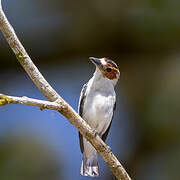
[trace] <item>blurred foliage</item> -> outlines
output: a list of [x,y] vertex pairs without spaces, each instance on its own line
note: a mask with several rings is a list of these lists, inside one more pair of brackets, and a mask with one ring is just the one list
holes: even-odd
[[[120,117],[116,123],[115,135],[117,148],[117,155],[130,174],[133,179],[144,180],[167,180],[171,179],[176,180],[180,179],[178,164],[180,160],[180,120],[180,85],[179,81],[180,75],[180,56],[179,52],[180,42],[180,23],[179,19],[180,15],[180,1],[176,0],[143,0],[136,1],[114,0],[110,1],[104,0],[81,0],[77,1],[53,0],[27,0],[11,1],[4,1],[4,9],[17,34],[32,58],[40,67],[46,66],[45,75],[50,74],[56,65],[55,74],[50,81],[54,84],[65,77],[67,82],[73,86],[71,87],[82,86],[77,82],[87,81],[90,74],[86,69],[88,56],[96,56],[100,57],[105,56],[112,58],[120,66],[121,76],[120,82],[117,86],[117,94],[122,94],[118,101],[122,103],[123,111],[127,113],[129,117],[123,121],[121,113]],[[45,151],[43,147],[33,142],[29,141],[10,138],[3,141],[0,145],[0,179],[6,179],[14,177],[18,179],[38,179],[42,175],[48,179],[55,179],[57,172],[56,161],[53,160],[52,154]],[[8,93],[10,86],[12,69],[18,66],[17,71],[23,72],[3,37],[0,35],[0,59],[1,63],[0,90]],[[119,129],[123,132],[125,137],[129,136],[129,141],[122,141],[118,139],[119,135]],[[102,179],[113,179],[109,172]],[[126,147],[129,154],[123,156],[123,147]],[[79,77],[78,81],[73,79],[75,73]],[[123,122],[129,127],[123,131]],[[128,149],[134,144],[131,151]],[[70,64],[74,67],[70,69]],[[50,159],[46,162],[47,157]],[[21,178],[18,174],[22,174]],[[78,96],[79,92],[75,95]]]
[[51,179],[52,180],[56,180],[58,176],[60,179],[60,171],[58,162],[57,162],[53,151],[46,146],[39,142],[36,141],[38,140],[31,137],[19,137],[16,135],[11,135],[13,136],[8,136],[3,138],[3,140],[1,137],[0,148],[0,179],[7,180],[16,180],[32,179],[37,180],[42,179],[47,180]]
[[[118,56],[121,54],[134,53],[167,53],[178,49],[180,40],[179,37],[180,26],[179,19],[180,14],[178,8],[180,4],[178,0],[174,0],[170,2],[167,0],[163,0],[125,1],[114,0],[110,1],[105,0],[67,1],[63,0],[59,1],[55,0],[51,1],[47,0],[30,1],[24,0],[19,0],[21,1],[4,2],[4,9],[9,19],[14,26],[18,35],[25,45],[28,51],[35,59],[42,58],[46,61],[54,56],[56,57],[73,56],[86,54],[88,55],[95,54],[99,55],[103,54],[107,56],[114,54]],[[10,50],[7,50],[7,45],[4,40],[0,47],[1,51],[0,57],[3,62],[10,64],[6,59],[11,59]]]

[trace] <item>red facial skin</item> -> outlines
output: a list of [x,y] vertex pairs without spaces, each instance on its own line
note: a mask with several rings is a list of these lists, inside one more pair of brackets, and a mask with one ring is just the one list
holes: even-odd
[[[109,79],[111,80],[116,79],[119,73],[119,70],[111,65],[112,64],[107,64],[103,66],[103,70],[101,70],[103,75]],[[109,72],[108,73],[107,68],[110,69],[112,70]]]
[[101,64],[100,68],[99,68],[103,75],[105,77],[111,80],[116,79],[117,79],[119,74],[119,70],[117,66],[113,65],[116,63],[113,64],[111,59],[110,61],[112,62],[107,62],[110,60],[108,59],[104,57],[105,58],[101,58],[99,59],[105,61],[105,62]]

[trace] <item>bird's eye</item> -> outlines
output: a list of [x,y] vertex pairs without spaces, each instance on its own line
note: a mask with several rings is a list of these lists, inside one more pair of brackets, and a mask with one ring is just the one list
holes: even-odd
[[106,68],[107,73],[108,72],[111,72],[113,70],[110,68]]

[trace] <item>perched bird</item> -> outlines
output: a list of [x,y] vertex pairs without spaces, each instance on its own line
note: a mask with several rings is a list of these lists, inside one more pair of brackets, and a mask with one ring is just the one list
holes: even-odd
[[[111,60],[107,58],[98,58],[91,57],[89,58],[96,67],[93,77],[84,85],[81,91],[79,102],[79,115],[96,131],[103,141],[105,141],[110,128],[116,103],[116,95],[114,90],[114,86],[115,86],[120,76],[120,72],[116,64]],[[81,175],[93,177],[99,176],[98,157],[97,152],[91,144],[79,133],[79,137],[81,152],[83,153],[83,157],[80,171]]]

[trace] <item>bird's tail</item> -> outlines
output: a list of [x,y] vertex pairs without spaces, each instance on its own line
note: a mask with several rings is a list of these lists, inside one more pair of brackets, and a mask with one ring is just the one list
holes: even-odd
[[83,153],[83,158],[81,166],[81,175],[86,176],[92,177],[96,177],[99,176],[99,171],[98,160],[98,156],[96,152],[95,154],[94,154],[89,158],[87,158]]

